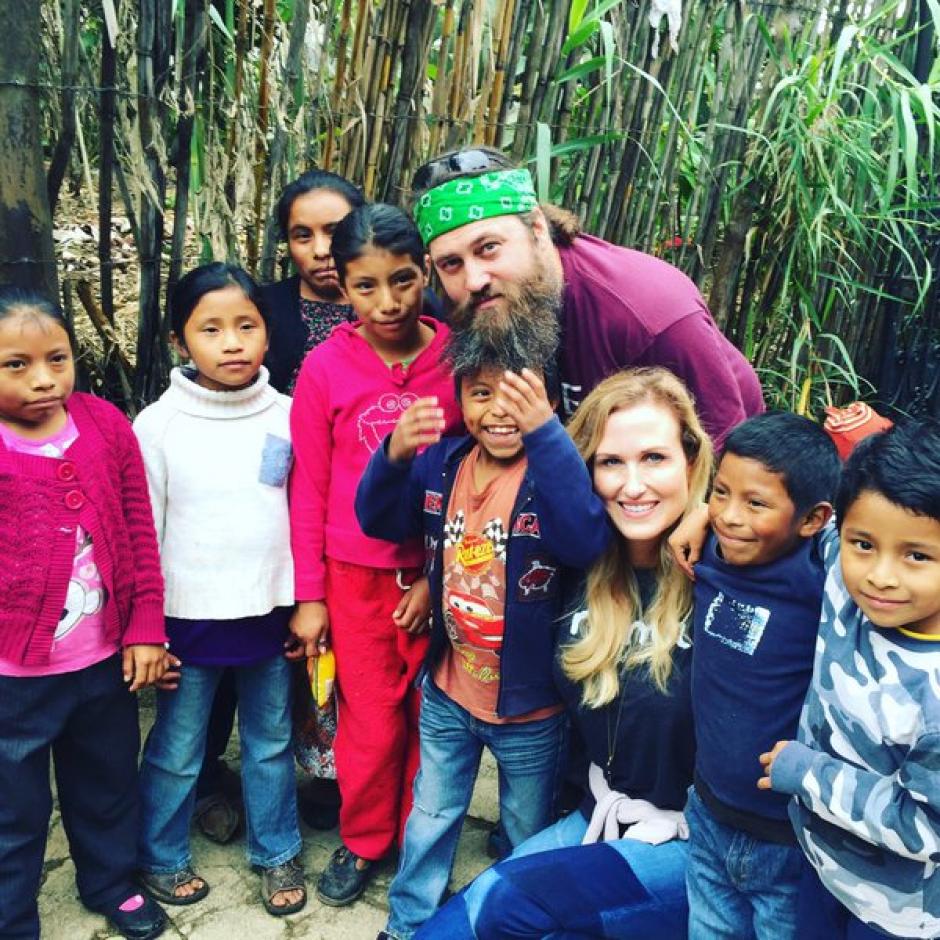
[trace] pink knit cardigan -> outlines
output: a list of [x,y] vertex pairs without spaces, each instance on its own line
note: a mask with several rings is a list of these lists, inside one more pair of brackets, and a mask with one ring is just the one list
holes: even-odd
[[0,444],[0,656],[31,666],[47,663],[55,631],[63,609],[75,552],[77,524],[90,534],[108,598],[104,613],[107,639],[124,645],[164,643],[163,584],[154,525],[142,458],[129,422],[113,405],[92,396],[75,392],[66,404],[80,434],[61,459],[12,452]]

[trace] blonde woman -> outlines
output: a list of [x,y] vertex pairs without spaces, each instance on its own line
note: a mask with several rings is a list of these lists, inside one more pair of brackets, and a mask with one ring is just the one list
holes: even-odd
[[595,491],[603,499],[615,535],[606,554],[586,573],[569,615],[560,626],[556,678],[572,718],[584,738],[590,761],[590,793],[581,808],[519,846],[510,858],[486,872],[438,913],[416,936],[457,938],[548,937],[685,938],[688,911],[685,892],[686,828],[681,812],[692,777],[695,750],[690,697],[692,596],[690,584],[669,557],[665,540],[683,516],[705,498],[712,466],[712,448],[684,385],[668,370],[653,368],[623,371],[606,379],[587,396],[567,428],[592,472]]

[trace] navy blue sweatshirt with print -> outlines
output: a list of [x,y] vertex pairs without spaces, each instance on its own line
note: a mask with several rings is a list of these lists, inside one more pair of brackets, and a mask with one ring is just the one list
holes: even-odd
[[695,785],[703,801],[718,821],[768,841],[796,844],[788,819],[786,795],[756,788],[762,771],[758,755],[771,749],[778,740],[794,739],[811,676],[825,575],[823,549],[835,531],[828,527],[820,536],[802,541],[792,552],[766,565],[730,565],[719,555],[716,538],[710,533],[700,562],[696,566],[694,622],[695,651],[692,670],[692,695],[697,747]]

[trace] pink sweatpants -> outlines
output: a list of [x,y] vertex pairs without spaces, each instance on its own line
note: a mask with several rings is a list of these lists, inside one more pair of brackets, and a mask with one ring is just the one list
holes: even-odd
[[[382,858],[396,839],[400,841],[412,802],[412,786],[419,762],[418,726],[420,695],[413,685],[428,646],[428,635],[412,636],[397,627],[391,617],[404,593],[397,583],[395,570],[378,569],[327,559],[326,600],[329,613],[331,643],[336,656],[338,721],[334,748],[338,783],[341,795],[340,832],[343,843],[355,854],[370,861]],[[403,571],[404,583],[411,583],[420,572],[415,569]]]

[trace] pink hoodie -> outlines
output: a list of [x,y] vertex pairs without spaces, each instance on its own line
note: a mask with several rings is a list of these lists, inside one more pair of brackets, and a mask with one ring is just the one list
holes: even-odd
[[437,332],[430,344],[405,368],[399,365],[389,368],[358,334],[359,323],[342,324],[335,329],[329,339],[308,354],[298,376],[291,413],[291,431],[295,460],[290,482],[291,545],[295,562],[295,592],[298,602],[324,599],[325,557],[375,568],[417,567],[424,562],[424,547],[417,541],[399,545],[364,536],[355,517],[354,500],[359,480],[373,452],[393,429],[402,412],[418,398],[436,394],[445,413],[446,433],[453,433],[461,427],[461,416],[455,397],[453,379],[440,357],[449,331],[445,324],[422,316],[422,321]]

